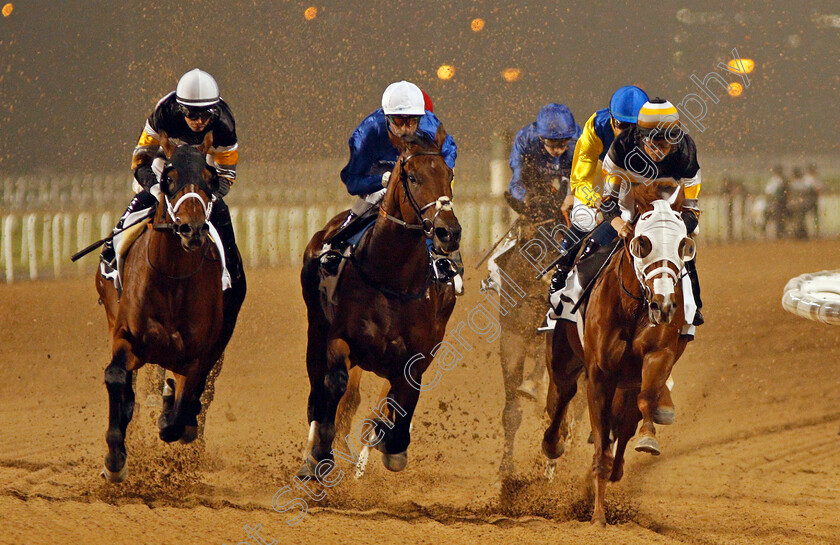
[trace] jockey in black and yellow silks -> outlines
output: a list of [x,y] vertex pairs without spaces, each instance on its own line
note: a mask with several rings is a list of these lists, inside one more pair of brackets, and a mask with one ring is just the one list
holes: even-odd
[[[234,288],[244,296],[245,280],[228,208],[222,199],[228,192],[235,181],[238,158],[238,145],[233,114],[229,106],[219,95],[218,85],[211,75],[195,68],[181,77],[176,89],[161,99],[148,117],[133,154],[131,167],[134,172],[136,194],[116,226],[119,230],[148,215],[144,211],[155,209],[160,198],[159,177],[162,171],[165,158],[160,146],[161,135],[165,133],[169,140],[176,145],[200,145],[208,133],[212,133],[212,147],[207,155],[207,164],[214,168],[218,176],[219,187],[209,220],[218,231],[225,254],[226,265]],[[116,258],[112,244],[106,243],[101,256],[103,275],[111,278],[116,268]]]

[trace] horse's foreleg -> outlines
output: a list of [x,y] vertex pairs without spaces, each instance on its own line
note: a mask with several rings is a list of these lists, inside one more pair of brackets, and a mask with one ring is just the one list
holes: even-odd
[[547,400],[546,411],[551,421],[548,427],[545,431],[542,446],[543,453],[550,459],[555,459],[562,455],[565,449],[565,442],[569,432],[568,427],[567,412],[569,404],[577,392],[577,383],[583,367],[566,340],[565,330],[559,327],[546,341],[552,343],[551,349],[546,348],[546,355],[552,357],[547,363],[550,373],[550,394]]
[[667,350],[662,350],[645,355],[642,368],[642,383],[637,402],[638,408],[642,415],[642,423],[639,440],[634,448],[638,451],[659,455],[661,450],[655,437],[655,427],[653,419],[657,409],[659,397],[663,389],[665,389],[667,380],[674,362],[673,353]]
[[133,373],[127,370],[129,360],[134,358],[130,344],[121,338],[115,342],[112,359],[105,371],[105,382],[109,397],[109,424],[106,436],[108,451],[102,476],[112,482],[122,482],[127,476],[125,437],[128,424],[133,416],[134,408]]
[[[377,417],[377,436],[379,440],[375,447],[383,453],[383,465],[391,471],[402,471],[407,464],[407,449],[410,443],[410,426],[419,396],[420,391],[409,383],[404,377],[392,381],[388,395],[381,400],[376,409]],[[421,383],[421,376],[415,376],[416,383]]]
[[628,442],[634,435],[641,416],[636,405],[638,389],[631,390],[616,390],[612,411],[612,428],[616,441],[614,445],[614,459],[612,473],[609,480],[616,482],[623,477],[624,456]]
[[594,510],[591,522],[606,526],[606,520],[604,502],[607,483],[612,473],[614,459],[610,447],[610,421],[612,401],[615,394],[615,382],[603,372],[597,364],[589,364],[589,377],[587,391],[588,395],[590,419],[594,438],[595,452],[593,459],[593,470],[595,485],[595,501]]
[[195,397],[196,391],[206,378],[199,372],[199,364],[196,360],[190,365],[186,375],[176,375],[176,384],[173,408],[165,425],[159,428],[159,437],[166,442],[172,442],[181,438],[184,434],[187,424],[190,423],[189,415],[195,412],[194,405],[199,402]]
[[348,383],[346,391],[339,403],[336,416],[336,433],[340,436],[346,436],[349,432],[351,423],[361,401],[360,389],[360,382],[362,374],[362,369],[357,366],[350,369]]
[[502,417],[503,428],[505,437],[503,454],[499,470],[502,475],[512,474],[514,467],[513,459],[514,455],[514,446],[516,434],[521,424],[522,414],[517,389],[522,381],[525,355],[520,346],[520,337],[511,331],[512,326],[503,324],[500,342],[500,359],[504,383],[505,401]]
[[307,476],[315,476],[315,468],[320,461],[333,461],[332,446],[335,435],[335,421],[338,404],[346,391],[349,375],[348,370],[350,366],[349,358],[350,350],[348,344],[342,339],[334,339],[327,344],[327,370],[323,379],[323,397],[322,402],[318,407],[314,407],[317,411],[315,419],[310,418],[310,422],[317,421],[316,430],[316,443],[298,475],[302,477]]

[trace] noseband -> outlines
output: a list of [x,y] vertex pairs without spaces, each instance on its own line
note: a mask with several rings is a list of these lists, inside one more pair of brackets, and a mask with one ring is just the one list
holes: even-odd
[[215,196],[211,196],[208,204],[198,193],[190,191],[184,194],[172,205],[168,197],[164,194],[164,199],[167,209],[167,214],[172,221],[168,223],[155,224],[154,227],[157,230],[171,230],[177,235],[181,234],[179,230],[181,226],[181,221],[177,217],[178,211],[184,202],[189,199],[197,199],[201,204],[204,214],[205,222],[209,222],[209,218],[212,212],[212,208],[216,198]]
[[[408,177],[406,173],[405,166],[409,160],[417,156],[425,155],[428,156],[442,156],[442,152],[420,151],[407,156],[400,159],[400,177],[399,181],[403,186],[404,192],[420,224],[410,224],[400,219],[385,213],[383,208],[379,208],[385,218],[408,229],[417,230],[422,230],[426,238],[432,239],[434,232],[434,222],[442,211],[452,211],[452,199],[446,196],[442,196],[435,200],[421,207],[417,202],[408,185]],[[424,212],[433,206],[436,208],[436,212],[432,220],[423,216]]]

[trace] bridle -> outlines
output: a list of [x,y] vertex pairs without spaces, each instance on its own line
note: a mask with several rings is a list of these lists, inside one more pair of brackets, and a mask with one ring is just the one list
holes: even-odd
[[[163,195],[167,213],[172,222],[153,224],[153,229],[159,231],[170,231],[176,236],[187,235],[189,226],[182,224],[180,219],[177,216],[178,211],[185,201],[189,199],[197,199],[201,204],[204,214],[205,224],[205,228],[209,228],[209,220],[216,197],[213,195],[210,196],[209,202],[205,202],[204,198],[194,191],[188,191],[177,200],[173,206],[167,195]],[[147,253],[146,251],[148,265],[158,274],[170,280],[184,280],[190,278],[198,273],[207,259],[207,255],[210,245],[205,243],[198,266],[191,272],[185,275],[175,276],[164,273],[153,264],[150,255],[150,246],[147,245]]]
[[[417,156],[443,156],[442,152],[428,151],[419,151],[404,157],[400,158],[400,177],[398,181],[403,187],[403,191],[420,223],[418,224],[408,223],[399,218],[390,215],[385,212],[384,208],[380,204],[380,214],[389,220],[407,229],[416,230],[422,230],[426,238],[433,239],[434,231],[434,223],[440,213],[444,211],[452,211],[452,201],[450,197],[442,196],[435,200],[421,207],[417,202],[408,185],[408,177],[405,167],[408,161]],[[435,215],[431,219],[424,216],[425,211],[434,206],[436,209]]]

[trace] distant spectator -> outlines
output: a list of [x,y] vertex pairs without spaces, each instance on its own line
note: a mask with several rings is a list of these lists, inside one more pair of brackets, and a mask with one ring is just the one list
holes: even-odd
[[790,187],[790,191],[788,195],[787,212],[789,221],[793,226],[793,234],[795,238],[802,240],[808,238],[807,228],[805,222],[805,199],[803,181],[804,173],[802,168],[797,166],[793,168],[791,178]]
[[785,236],[785,221],[787,214],[788,205],[787,201],[789,189],[789,181],[784,175],[783,169],[781,165],[775,165],[771,171],[771,176],[765,188],[765,193],[768,197],[769,202],[768,215],[768,223],[775,225],[775,238],[780,238]]
[[819,238],[819,212],[818,208],[819,198],[823,190],[823,186],[817,175],[817,166],[813,163],[808,166],[806,173],[802,179],[802,189],[804,200],[803,206],[804,210],[803,217],[811,217],[810,221],[814,227],[814,235]]

